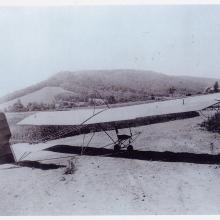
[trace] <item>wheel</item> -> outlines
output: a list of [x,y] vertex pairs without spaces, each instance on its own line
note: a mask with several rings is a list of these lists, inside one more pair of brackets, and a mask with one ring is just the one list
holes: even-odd
[[120,151],[120,147],[121,148],[119,144],[115,144],[117,145],[114,145],[114,151],[116,152]]
[[127,150],[129,154],[133,152],[133,146],[131,145],[130,144],[127,148]]

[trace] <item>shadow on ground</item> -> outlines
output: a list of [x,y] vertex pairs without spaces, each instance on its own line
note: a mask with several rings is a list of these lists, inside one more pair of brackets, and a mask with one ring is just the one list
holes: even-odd
[[[115,152],[111,149],[102,148],[86,147],[83,151],[83,155],[92,156],[102,156],[109,157],[122,158],[131,159],[144,160],[151,161],[172,162],[182,162],[186,163],[205,164],[220,164],[220,155],[202,154],[187,153],[181,152],[178,153],[166,151],[164,152],[148,151],[144,151],[134,150],[130,155],[126,150],[122,150],[118,153],[113,153]],[[58,145],[51,147],[44,150],[55,152],[81,155],[82,153],[82,147],[77,146],[63,145]]]
[[24,161],[20,161],[15,164],[22,167],[36,168],[34,169],[48,170],[61,168],[66,166],[61,165],[51,164],[44,164],[37,161],[30,161],[26,160]]

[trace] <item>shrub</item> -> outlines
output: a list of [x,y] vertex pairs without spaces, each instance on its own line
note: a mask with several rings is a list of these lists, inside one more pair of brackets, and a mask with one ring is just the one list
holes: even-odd
[[201,124],[201,126],[206,128],[209,131],[211,131],[220,133],[220,112],[217,112],[216,114],[209,118]]

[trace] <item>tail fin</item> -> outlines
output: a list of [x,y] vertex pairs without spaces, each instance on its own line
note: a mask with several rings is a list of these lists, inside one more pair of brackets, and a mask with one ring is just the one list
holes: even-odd
[[8,163],[12,163],[16,161],[15,160],[12,150],[10,146],[10,144],[9,140],[11,136],[11,133],[8,125],[7,120],[4,113],[0,112],[0,164]]

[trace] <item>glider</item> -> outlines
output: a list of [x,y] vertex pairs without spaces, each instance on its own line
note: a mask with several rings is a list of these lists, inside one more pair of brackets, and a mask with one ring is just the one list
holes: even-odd
[[[140,134],[140,132],[132,133],[131,128],[149,124],[158,123],[173,120],[199,116],[199,112],[210,107],[219,105],[220,101],[220,93],[214,94],[193,96],[185,98],[164,101],[142,104],[118,107],[110,107],[107,105],[103,108],[92,108],[78,109],[67,111],[39,112],[28,117],[18,123],[19,126],[35,127],[35,132],[41,133],[41,139],[37,141],[46,141],[52,139],[90,133],[94,133],[89,142],[90,143],[95,133],[99,131],[104,131],[106,135],[110,138],[114,147],[114,151],[118,152],[123,148],[127,148],[128,152],[131,153],[133,149],[132,144]],[[107,130],[115,130],[117,139],[116,140],[108,134]],[[128,127],[129,131],[129,134],[120,134],[119,129]]]

